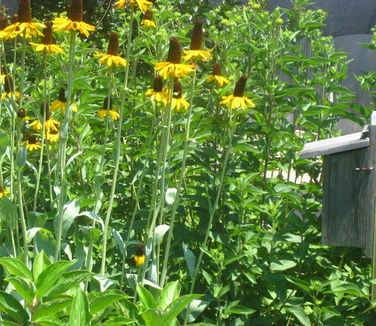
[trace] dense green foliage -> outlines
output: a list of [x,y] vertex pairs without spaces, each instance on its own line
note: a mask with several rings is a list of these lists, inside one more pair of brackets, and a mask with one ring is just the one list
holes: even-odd
[[[372,108],[358,107],[350,102],[355,96],[341,84],[346,77],[347,54],[335,50],[332,39],[321,34],[325,12],[307,10],[307,1],[295,0],[293,9],[264,10],[264,1],[251,1],[246,5],[228,4],[210,8],[209,3],[159,0],[152,9],[157,29],[139,25],[144,15],[138,10],[110,8],[96,32],[76,40],[74,56],[70,54],[74,32],[55,33],[56,41],[66,52],[62,55],[37,53],[20,39],[17,43],[5,40],[2,61],[15,77],[16,90],[22,88],[22,100],[2,98],[0,106],[0,186],[11,194],[0,193],[1,233],[0,263],[3,267],[0,296],[3,325],[156,325],[291,325],[370,325],[374,306],[370,298],[371,266],[362,249],[326,247],[320,244],[320,219],[322,195],[321,160],[300,159],[299,152],[305,143],[338,135],[335,126],[340,118],[352,119],[362,125],[368,121]],[[171,110],[168,105],[155,102],[145,95],[153,82],[155,64],[167,60],[169,37],[176,37],[188,50],[193,23],[198,19],[204,19],[204,49],[212,49],[213,60],[197,61],[196,72],[180,79],[190,109]],[[45,151],[26,151],[25,140],[33,127],[15,115],[22,106],[32,120],[44,121],[40,103],[57,99],[61,87],[69,89],[71,98],[79,110],[70,117],[60,111],[51,114],[59,123],[60,143],[48,142],[41,132],[37,133]],[[99,65],[95,52],[106,52],[109,31],[116,31],[120,38],[120,56],[128,59],[128,68]],[[248,76],[244,96],[255,102],[255,108],[233,109],[220,102],[222,97],[232,94],[236,81],[243,75]],[[232,82],[222,87],[206,80],[212,73],[214,61],[222,65],[222,74]],[[98,109],[110,109],[102,101],[112,95],[112,107],[122,115],[119,120],[98,117]],[[60,16],[38,1],[33,12],[41,19]],[[140,266],[134,266],[133,256],[140,243],[145,243],[146,259]],[[358,77],[364,87],[375,93],[375,72]],[[107,7],[103,7],[86,20],[94,25],[102,18]],[[57,11],[66,8],[57,2],[51,4]],[[26,64],[22,64],[22,52],[26,50]],[[165,89],[174,79],[165,82]],[[66,152],[62,151],[66,139]]]

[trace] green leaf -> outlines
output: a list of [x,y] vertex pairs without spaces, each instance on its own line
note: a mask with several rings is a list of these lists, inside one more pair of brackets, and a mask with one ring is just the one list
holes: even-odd
[[183,243],[182,245],[183,247],[183,251],[186,263],[188,268],[189,276],[193,279],[195,271],[196,262],[196,258],[194,254],[188,247],[188,246]]
[[130,298],[120,291],[116,290],[107,290],[106,292],[102,292],[96,293],[94,297],[90,300],[90,310],[92,314],[95,314],[103,310],[112,304],[120,300]]
[[177,193],[177,189],[175,188],[168,188],[166,191],[165,198],[167,205],[171,206],[175,202]]
[[75,263],[74,261],[60,261],[54,263],[46,268],[38,277],[36,284],[37,291],[35,296],[39,299],[42,298],[45,294],[49,292],[53,285],[57,282],[61,275],[67,268]]
[[15,163],[16,167],[20,168],[24,166],[26,162],[27,158],[27,154],[26,145],[23,145],[19,147],[19,150],[17,154],[16,161]]
[[145,288],[139,284],[137,284],[136,289],[138,294],[140,298],[141,303],[144,308],[145,309],[154,308],[157,306],[157,302],[156,301],[150,292]]
[[298,306],[289,306],[285,308],[291,313],[299,320],[302,325],[307,326],[311,326],[311,323],[309,318],[306,314],[303,308]]
[[165,323],[166,321],[166,325],[169,325],[181,312],[187,306],[194,300],[202,296],[197,294],[192,294],[190,295],[185,295],[180,297],[172,302],[168,307],[166,316],[164,318]]
[[190,303],[186,309],[182,312],[181,317],[184,319],[186,310],[189,309],[188,319],[188,323],[191,323],[195,321],[198,317],[206,308],[210,303],[209,301],[199,300],[201,299],[195,299]]
[[226,310],[226,313],[236,314],[245,315],[249,315],[255,313],[257,310],[244,306],[240,305],[237,305],[230,308],[231,309]]
[[0,324],[3,326],[19,326],[19,323],[17,323],[9,321],[4,320],[0,320]]
[[242,254],[240,255],[236,255],[228,257],[225,259],[224,264],[226,266],[232,263],[233,262],[238,260],[244,257],[246,255]]
[[69,322],[69,326],[85,326],[89,325],[89,320],[90,322],[91,316],[89,310],[88,300],[85,293],[80,289],[78,289],[72,303],[72,307],[71,309]]
[[54,315],[58,312],[72,305],[72,298],[69,296],[60,296],[59,298],[53,299],[46,302],[44,302],[38,306],[33,315],[33,320],[36,324],[36,320],[40,318],[53,316]]
[[0,135],[0,156],[1,156],[5,153],[8,146],[10,142],[9,141],[9,137],[7,133],[5,132],[1,132]]
[[86,271],[82,271],[78,270],[80,271],[71,271],[63,273],[59,278],[56,284],[51,287],[47,294],[49,298],[63,293],[75,287],[81,283],[84,282],[96,274]]
[[162,309],[166,309],[174,300],[178,298],[181,290],[181,287],[178,281],[174,281],[176,282],[171,282],[167,284],[161,292],[161,293],[158,299],[158,307],[161,307]]
[[15,229],[17,225],[18,215],[17,208],[15,204],[5,196],[3,196],[0,201],[0,217],[2,217],[11,229]]
[[100,324],[102,326],[114,326],[131,325],[136,325],[137,321],[137,320],[125,318],[126,317],[115,317],[105,322]]
[[164,225],[164,224],[162,225],[158,225],[155,229],[155,239],[157,243],[157,244],[161,244],[163,237],[167,231],[168,231],[170,227],[168,225]]
[[112,229],[112,232],[116,243],[123,257],[125,257],[125,253],[126,247],[125,249],[125,244],[122,237],[118,231],[114,229]]
[[0,291],[0,310],[10,317],[23,325],[26,325],[29,319],[29,317],[27,313],[18,301],[11,295],[3,291]]
[[30,280],[19,277],[7,277],[5,280],[13,285],[13,286],[18,293],[30,304],[32,304],[35,296],[35,290],[33,284]]
[[8,269],[9,273],[19,277],[24,278],[29,280],[33,280],[32,274],[25,264],[18,259],[17,258],[9,257],[2,257],[4,258],[0,258],[0,264],[4,266]]
[[48,316],[50,317],[41,317],[34,321],[35,326],[36,325],[47,326],[59,326],[63,325],[62,321],[57,318],[53,316]]
[[45,253],[43,249],[42,251],[38,253],[34,260],[33,267],[33,274],[34,280],[37,280],[39,276],[47,267],[51,265],[51,263],[47,255]]
[[62,231],[62,242],[65,238],[67,233],[75,218],[78,216],[80,207],[79,208],[79,203],[77,199],[75,199],[70,202],[64,205],[63,217],[62,218],[63,222]]
[[283,271],[294,267],[298,264],[296,262],[288,260],[278,260],[280,261],[272,262],[270,266],[270,270],[273,272],[279,271]]

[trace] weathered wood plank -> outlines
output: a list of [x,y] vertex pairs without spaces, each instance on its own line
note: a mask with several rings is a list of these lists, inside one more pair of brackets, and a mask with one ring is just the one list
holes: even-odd
[[322,140],[305,144],[303,149],[299,155],[303,158],[309,158],[317,156],[322,156],[362,148],[369,146],[369,138],[362,138],[363,132],[352,134],[333,138]]

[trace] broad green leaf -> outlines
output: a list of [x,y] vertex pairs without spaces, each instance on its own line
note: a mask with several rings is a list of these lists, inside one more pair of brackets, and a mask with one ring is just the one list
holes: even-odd
[[48,257],[45,253],[43,249],[40,253],[38,253],[34,260],[33,267],[33,274],[34,280],[37,280],[39,276],[51,263]]
[[175,188],[168,188],[166,191],[165,198],[167,205],[173,205],[174,201],[175,203],[177,193],[177,189]]
[[184,308],[188,306],[193,300],[197,299],[202,296],[198,294],[192,294],[190,295],[184,295],[175,300],[170,304],[166,310],[166,314],[163,320],[166,324],[167,325],[168,325],[182,312]]
[[122,237],[118,231],[114,229],[112,229],[112,232],[116,243],[123,257],[125,257],[125,253],[126,247],[125,249],[125,244]]
[[46,302],[44,302],[38,306],[33,315],[33,319],[35,323],[37,319],[45,317],[49,317],[54,315],[58,312],[68,307],[72,304],[72,298],[69,296],[60,296],[59,298],[50,300]]
[[78,216],[80,207],[79,208],[79,203],[77,199],[75,199],[64,205],[63,217],[62,218],[63,222],[62,231],[62,242],[65,238],[67,233],[75,218]]
[[6,223],[9,227],[9,228],[13,229],[17,226],[18,214],[16,205],[10,200],[5,196],[3,196],[0,201],[0,217],[3,218]]
[[307,326],[311,326],[311,323],[309,318],[306,314],[303,308],[298,306],[289,306],[285,308],[291,313],[299,320],[302,325]]
[[19,323],[17,323],[9,321],[4,320],[0,320],[0,325],[5,326],[19,326]]
[[28,230],[27,231],[26,237],[27,239],[27,243],[30,243],[38,232],[41,232],[39,231],[52,235],[52,232],[44,228],[36,227],[35,227]]
[[186,309],[182,312],[181,317],[184,318],[185,316],[186,310],[189,309],[188,319],[188,323],[191,323],[195,321],[198,317],[205,309],[210,303],[209,301],[199,300],[201,299],[195,299],[190,303]]
[[225,267],[226,266],[232,263],[233,262],[238,260],[244,257],[246,255],[242,254],[240,255],[236,255],[228,257],[227,256],[224,262]]
[[166,225],[158,225],[155,229],[155,239],[157,243],[157,244],[161,244],[163,237],[168,230],[169,230],[170,226]]
[[188,268],[189,276],[193,279],[195,271],[196,262],[196,258],[192,251],[188,248],[188,246],[183,243],[182,245],[183,247],[183,251],[186,263]]
[[10,276],[5,279],[7,282],[11,283],[17,292],[30,304],[32,304],[35,296],[35,289],[33,284],[30,280],[19,277],[14,277]]
[[72,307],[71,309],[69,322],[69,326],[85,326],[89,325],[89,320],[90,322],[91,316],[89,310],[88,300],[85,293],[80,289],[78,289],[72,303]]
[[98,222],[101,226],[102,232],[104,228],[104,223],[102,219],[96,214],[92,212],[86,211],[81,213],[77,215],[80,216],[85,216],[96,222]]
[[8,269],[9,273],[19,277],[31,280],[33,279],[32,275],[30,271],[25,264],[18,259],[17,258],[9,257],[2,257],[4,258],[0,258],[0,264],[4,266]]
[[19,302],[11,295],[3,291],[0,291],[0,310],[10,317],[23,325],[26,325],[29,319],[28,313],[27,313]]
[[23,146],[20,146],[16,157],[16,161],[15,163],[16,167],[20,168],[24,166],[26,162],[27,158],[27,154],[26,145],[21,145]]
[[158,301],[158,307],[161,307],[162,309],[166,309],[173,301],[179,297],[181,289],[181,287],[178,281],[174,281],[176,282],[171,282],[166,285],[159,296]]
[[141,315],[144,321],[147,326],[169,326],[169,324],[166,324],[163,319],[164,317],[164,313],[162,309],[158,308],[154,309],[149,309],[140,314]]
[[1,132],[0,135],[0,157],[5,153],[7,148],[9,144],[9,137],[7,133],[5,132]]
[[57,318],[53,316],[48,316],[50,317],[41,317],[34,321],[35,326],[36,325],[47,326],[59,326],[63,325],[62,321]]
[[270,270],[274,272],[279,271],[283,271],[294,267],[298,264],[296,262],[288,260],[280,260],[276,262],[272,262],[270,266]]
[[57,281],[46,294],[50,298],[57,295],[61,294],[75,287],[81,283],[84,282],[90,278],[95,274],[87,271],[68,271],[70,272],[65,272],[61,275]]
[[95,314],[103,310],[112,304],[120,300],[130,298],[120,291],[116,290],[108,290],[105,292],[100,292],[96,293],[94,297],[90,299],[90,310],[92,314]]
[[154,308],[157,306],[157,302],[149,291],[141,285],[139,284],[136,285],[137,292],[140,298],[141,303],[144,309]]
[[237,305],[230,308],[231,309],[226,310],[226,313],[237,314],[243,315],[244,314],[252,314],[256,312],[257,310],[244,306],[240,305]]
[[137,320],[125,318],[126,317],[115,317],[105,322],[101,322],[100,325],[103,326],[114,326],[131,325],[136,325],[137,321]]
[[42,298],[51,288],[57,281],[61,276],[61,275],[67,268],[75,263],[74,261],[60,261],[54,263],[46,268],[38,277],[36,284],[37,291],[35,296],[39,299]]

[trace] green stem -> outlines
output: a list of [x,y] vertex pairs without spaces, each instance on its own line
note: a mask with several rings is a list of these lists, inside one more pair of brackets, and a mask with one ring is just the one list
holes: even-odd
[[177,191],[175,200],[172,207],[170,223],[170,228],[168,233],[165,252],[160,283],[160,285],[163,289],[166,279],[168,261],[171,243],[174,226],[177,209],[179,207],[180,197],[181,192],[184,181],[186,170],[186,165],[188,149],[189,141],[190,127],[192,111],[193,103],[194,89],[196,81],[196,71],[195,69],[193,79],[191,85],[191,89],[189,107],[187,115],[186,127],[185,134],[183,154],[181,171],[177,186]]
[[[206,249],[210,231],[213,223],[213,219],[218,206],[219,199],[222,191],[223,186],[227,168],[228,161],[232,146],[232,140],[235,130],[236,126],[236,122],[235,120],[229,134],[229,142],[225,151],[224,156],[219,186],[217,188],[217,192],[214,204],[212,207],[211,203],[209,198],[209,220],[207,228],[205,234],[204,240],[200,247]],[[189,294],[192,294],[194,291],[196,281],[200,269],[204,251],[201,250],[195,267],[195,270]],[[189,307],[186,311],[184,321],[184,325],[186,325],[190,311]],[[230,121],[230,125],[232,116],[231,114]]]
[[58,202],[58,212],[57,217],[56,238],[55,261],[59,261],[61,257],[61,240],[62,234],[63,214],[64,206],[66,198],[67,187],[67,183],[65,175],[66,165],[66,149],[68,138],[69,124],[71,116],[72,108],[73,73],[74,59],[76,43],[77,31],[71,31],[70,36],[70,45],[69,62],[68,69],[67,88],[68,92],[67,97],[67,108],[65,114],[61,132],[60,135],[59,147],[58,162],[60,181],[60,192]]
[[132,27],[134,19],[134,15],[132,14],[130,19],[126,53],[127,67],[126,65],[125,73],[124,88],[121,93],[121,101],[119,117],[119,121],[116,140],[115,154],[114,171],[109,201],[109,205],[106,213],[102,243],[102,255],[101,264],[100,275],[104,276],[106,269],[106,256],[107,244],[108,232],[109,224],[113,206],[113,201],[116,188],[117,178],[119,167],[120,158],[121,150],[121,136],[123,121],[124,110],[126,93],[128,89],[128,82],[130,62],[129,62],[131,50]]

